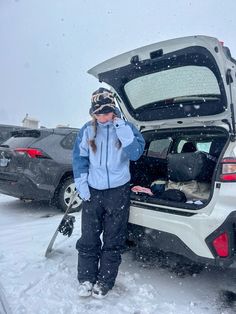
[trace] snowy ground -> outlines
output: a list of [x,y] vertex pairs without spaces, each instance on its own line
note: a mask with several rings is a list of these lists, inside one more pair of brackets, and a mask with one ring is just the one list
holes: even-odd
[[80,299],[77,294],[76,266],[77,262],[77,253],[75,249],[75,243],[80,234],[80,213],[76,213],[76,225],[73,235],[69,239],[59,235],[55,245],[56,251],[50,259],[45,259],[44,253],[50,238],[61,217],[61,213],[56,208],[50,207],[46,204],[34,203],[25,203],[10,197],[0,195],[0,281],[13,314],[45,314],[49,313],[74,314],[106,314],[110,313],[117,314],[185,314],[189,313],[206,314],[214,313],[228,314],[235,313],[236,309],[235,304],[230,307],[223,303],[219,293],[221,289],[229,289],[236,290],[236,266],[232,267],[226,271],[215,269],[207,269],[198,274],[180,276],[166,268],[156,266],[155,261],[149,262],[142,262],[134,259],[132,253],[128,252],[124,254],[116,284],[108,297],[103,300],[97,300],[92,298]]

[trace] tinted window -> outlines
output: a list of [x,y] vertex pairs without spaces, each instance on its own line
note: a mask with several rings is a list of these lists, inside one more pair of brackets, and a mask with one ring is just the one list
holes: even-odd
[[3,145],[7,145],[11,148],[22,148],[30,146],[35,140],[35,138],[31,137],[12,137],[3,143],[5,144]]
[[11,135],[10,131],[4,130],[6,131],[1,131],[0,134],[0,144],[2,142],[11,136]]
[[75,139],[76,141],[77,133],[75,132],[73,132],[71,133],[66,136],[65,137],[61,142],[61,146],[65,149],[67,149],[72,150],[74,145]]
[[169,139],[159,139],[155,140],[150,143],[149,148],[147,154],[147,156],[152,157],[160,158],[165,159],[167,155],[170,144],[172,140],[168,138]]
[[1,143],[5,141],[11,137],[12,136],[12,132],[16,131],[22,127],[16,126],[12,126],[0,125],[0,143]]

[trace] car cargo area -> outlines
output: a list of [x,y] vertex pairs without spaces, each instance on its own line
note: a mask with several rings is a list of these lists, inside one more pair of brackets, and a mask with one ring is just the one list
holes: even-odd
[[142,132],[146,142],[145,152],[142,157],[137,161],[131,163],[131,200],[141,202],[172,206],[182,208],[200,209],[208,204],[211,198],[214,186],[219,158],[223,150],[228,139],[228,133],[224,128],[216,127],[197,127],[191,128],[156,130]]

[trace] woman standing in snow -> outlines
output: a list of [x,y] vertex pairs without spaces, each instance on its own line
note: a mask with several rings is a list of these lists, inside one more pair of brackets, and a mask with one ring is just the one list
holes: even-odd
[[[78,252],[78,266],[79,296],[93,296],[99,298],[104,298],[114,285],[117,275],[119,266],[121,262],[121,253],[125,245],[130,202],[130,177],[129,164],[130,160],[136,160],[142,155],[144,148],[144,140],[142,136],[134,126],[120,118],[119,110],[116,108],[113,93],[104,88],[100,88],[92,94],[90,113],[94,119],[86,123],[80,131],[76,140],[73,153],[73,165],[74,179],[77,190],[80,197],[83,201],[82,220],[82,234],[76,245]],[[103,240],[101,243],[100,236],[103,232]]]

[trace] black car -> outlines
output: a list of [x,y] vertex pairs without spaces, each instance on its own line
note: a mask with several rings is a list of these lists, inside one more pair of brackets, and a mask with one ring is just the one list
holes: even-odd
[[[59,208],[65,211],[69,202],[72,192],[75,188],[72,170],[72,149],[79,129],[69,128],[64,128],[46,129],[25,129],[14,131],[11,137],[0,145],[0,193],[19,198],[23,200],[50,200]],[[77,198],[73,206],[73,210],[77,210],[81,204],[81,200]]]

